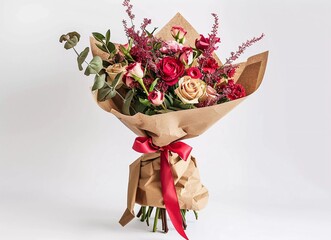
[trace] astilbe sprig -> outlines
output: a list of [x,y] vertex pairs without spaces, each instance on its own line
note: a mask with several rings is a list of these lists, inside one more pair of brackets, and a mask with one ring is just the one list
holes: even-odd
[[251,38],[253,39],[248,40],[238,47],[238,50],[235,52],[231,52],[231,56],[230,57],[226,59],[226,61],[224,65],[225,66],[231,63],[239,58],[241,54],[243,54],[246,49],[251,46],[255,43],[259,41],[265,36],[263,32],[261,35],[262,36]]

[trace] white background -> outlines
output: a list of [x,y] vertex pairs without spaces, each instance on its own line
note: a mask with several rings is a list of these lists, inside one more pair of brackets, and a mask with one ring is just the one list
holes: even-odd
[[[267,38],[248,50],[240,60],[244,61],[248,56],[270,49],[270,55],[264,82],[259,90],[199,138],[186,141],[194,148],[193,153],[197,157],[203,183],[210,189],[210,203],[201,213],[197,222],[190,217],[187,233],[191,240],[205,239],[248,240],[326,240],[331,239],[331,150],[330,146],[331,136],[331,88],[330,77],[331,4],[326,0],[305,1],[293,0],[286,1],[232,0],[215,1],[176,0],[158,1],[134,1],[137,23],[144,17],[153,18],[153,26],[161,27],[177,12],[181,12],[200,33],[207,34],[213,23],[211,12],[219,13],[221,24],[220,35],[223,43],[217,52],[222,61],[245,40],[264,32]],[[88,43],[89,34],[93,31],[105,32],[110,27],[113,41],[120,42],[125,40],[121,22],[125,15],[120,0],[77,1],[15,0],[0,0],[0,66],[1,70],[0,89],[0,239],[11,240],[65,240],[180,239],[173,227],[168,235],[151,233],[149,228],[137,220],[122,228],[117,222],[126,206],[126,191],[128,175],[128,165],[140,155],[130,149],[135,136],[113,116],[99,109],[93,101],[89,89],[93,81],[77,70],[74,52],[64,50],[58,40],[60,34],[75,30],[81,33],[82,39],[78,49],[83,49]]]

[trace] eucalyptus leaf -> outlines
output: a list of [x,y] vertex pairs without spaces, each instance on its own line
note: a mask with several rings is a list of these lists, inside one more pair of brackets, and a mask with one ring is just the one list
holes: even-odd
[[108,87],[106,86],[108,85],[104,85],[104,87],[98,90],[97,95],[97,100],[100,101],[105,101],[106,97],[106,96],[113,90]]
[[73,36],[73,37],[67,40],[64,46],[65,50],[66,48],[67,50],[72,48],[76,46],[79,40],[77,36]]
[[92,34],[95,39],[100,42],[102,42],[105,38],[106,37],[102,34],[97,32],[93,32]]
[[86,59],[86,58],[88,55],[89,51],[89,47],[87,47],[77,56],[77,60],[78,66],[80,71],[84,70],[83,69],[82,65]]
[[117,74],[111,84],[111,87],[115,89],[116,89],[116,87],[118,84],[121,78],[122,72],[121,72]]
[[94,91],[98,89],[101,89],[105,84],[105,79],[106,75],[104,74],[100,75],[96,75],[95,78],[93,88],[92,86],[92,91]]
[[117,93],[115,89],[113,89],[106,95],[105,100],[110,99],[116,96]]
[[122,110],[123,114],[128,115],[130,115],[130,107],[134,94],[133,90],[131,90],[126,94]]
[[99,73],[102,68],[103,68],[102,61],[101,57],[97,56],[95,56],[91,61],[86,69],[84,74],[88,76],[91,74],[95,74]]
[[72,37],[76,36],[79,42],[80,36],[80,34],[74,31],[75,32],[70,32],[66,34],[61,35],[59,40],[62,44],[63,41],[67,41],[69,39],[74,38]]

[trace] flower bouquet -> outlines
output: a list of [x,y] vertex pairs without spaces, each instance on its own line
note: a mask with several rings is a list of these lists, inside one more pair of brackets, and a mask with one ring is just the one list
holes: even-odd
[[151,23],[151,19],[144,19],[139,29],[133,24],[135,18],[130,1],[126,0],[123,3],[132,25],[128,26],[127,22],[122,20],[128,41],[124,44],[117,44],[110,41],[110,30],[106,34],[94,33],[90,39],[93,58],[90,62],[85,61],[91,48],[87,47],[80,53],[75,48],[81,35],[73,31],[60,37],[66,49],[72,49],[76,52],[79,70],[83,70],[83,64],[86,63],[85,75],[95,75],[92,91],[99,106],[106,111],[113,114],[138,136],[134,142],[133,149],[144,154],[130,165],[127,208],[119,222],[124,226],[135,217],[134,207],[136,203],[142,206],[136,216],[150,224],[150,218],[154,212],[153,232],[157,229],[158,219],[161,219],[163,232],[168,232],[167,214],[175,228],[182,237],[188,239],[185,233],[186,225],[185,217],[187,212],[192,211],[198,219],[198,211],[207,205],[208,191],[201,182],[196,160],[191,154],[192,148],[179,140],[196,137],[200,135],[257,89],[261,83],[266,68],[268,51],[251,57],[245,62],[238,64],[233,63],[247,47],[260,40],[264,35],[245,42],[222,64],[214,52],[221,40],[217,35],[219,17],[212,13],[215,22],[208,37],[198,33],[179,13],[155,35],[156,28],[151,31],[146,30]]

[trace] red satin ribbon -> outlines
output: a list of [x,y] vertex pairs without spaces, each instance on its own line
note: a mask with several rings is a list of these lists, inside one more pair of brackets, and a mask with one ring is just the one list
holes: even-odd
[[160,147],[156,146],[152,143],[152,139],[147,137],[137,137],[133,145],[133,149],[138,152],[143,153],[153,153],[159,151],[161,152],[160,156],[161,162],[160,171],[160,175],[162,191],[164,202],[166,209],[169,215],[170,219],[178,233],[184,238],[188,240],[188,239],[183,228],[183,221],[177,196],[172,173],[168,158],[169,154],[169,151],[176,153],[180,156],[180,158],[186,161],[190,154],[192,147],[182,142],[173,142],[166,146]]

